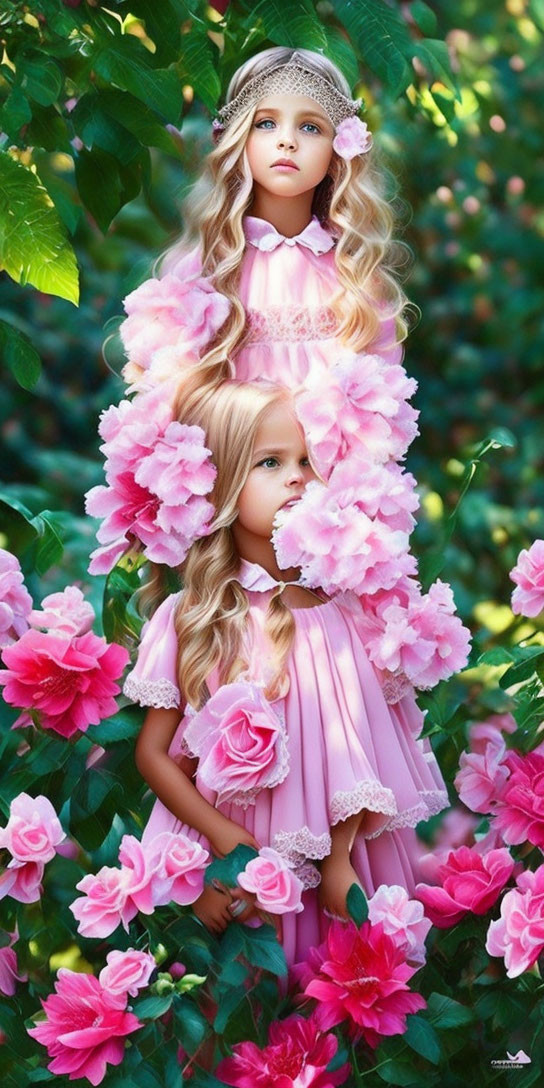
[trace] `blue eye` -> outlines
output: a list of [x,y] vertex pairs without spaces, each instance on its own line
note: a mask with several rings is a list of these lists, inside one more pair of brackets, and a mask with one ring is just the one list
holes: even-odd
[[279,463],[276,457],[271,456],[266,458],[259,462],[257,467],[277,467]]
[[274,124],[273,120],[269,119],[264,119],[258,122],[257,122],[255,127],[260,128],[264,127],[265,126],[274,126]]
[[311,129],[314,133],[320,134],[322,132],[321,131],[318,126],[312,123],[308,122],[303,124],[303,128],[307,129]]

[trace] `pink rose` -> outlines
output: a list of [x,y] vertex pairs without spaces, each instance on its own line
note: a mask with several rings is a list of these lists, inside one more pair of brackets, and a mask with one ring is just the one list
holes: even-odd
[[511,844],[518,844],[528,841],[542,849],[544,845],[544,753],[536,750],[525,754],[510,749],[506,754],[504,761],[509,774],[496,804],[493,825],[502,835],[505,842]]
[[215,1071],[221,1083],[240,1088],[331,1088],[344,1083],[350,1070],[349,1064],[344,1064],[332,1071],[327,1070],[338,1049],[338,1042],[332,1034],[322,1032],[313,1018],[306,1019],[296,1014],[282,1020],[271,1023],[268,1032],[268,1044],[260,1049],[253,1041],[234,1044],[232,1056],[222,1059]]
[[462,752],[459,759],[459,769],[454,780],[454,784],[463,803],[474,812],[488,813],[494,808],[501,791],[509,776],[510,772],[504,761],[506,752],[504,742],[500,739],[498,743],[489,742],[483,752]]
[[28,1030],[29,1035],[45,1046],[51,1059],[47,1068],[56,1075],[67,1074],[70,1080],[85,1078],[95,1087],[104,1079],[107,1064],[115,1066],[122,1062],[125,1048],[124,1038],[142,1026],[137,1017],[121,1008],[102,987],[98,979],[91,975],[61,968],[58,972],[54,995],[41,1002],[47,1018]]
[[161,893],[156,892],[156,906],[172,902],[180,905],[188,905],[194,903],[202,893],[204,885],[204,873],[210,859],[209,852],[182,832],[178,833],[163,832],[152,841],[153,850],[160,850],[161,878],[160,877]]
[[500,918],[491,922],[487,933],[486,950],[492,956],[504,957],[508,977],[515,978],[534,965],[544,949],[544,864],[533,872],[526,870],[517,877],[517,887],[507,892],[501,903]]
[[65,838],[65,834],[50,801],[43,795],[33,798],[22,792],[11,802],[9,819],[5,828],[0,828],[0,848],[7,848],[18,866],[28,862],[45,864],[55,856],[56,846]]
[[347,117],[336,126],[336,133],[332,145],[335,152],[344,159],[350,160],[360,154],[368,152],[372,145],[372,136],[368,129],[366,122],[361,121],[358,117]]
[[128,897],[128,890],[132,874],[128,870],[104,866],[95,874],[85,875],[75,887],[86,894],[78,898],[69,907],[79,924],[78,931],[82,936],[94,938],[108,937],[121,924],[128,932],[128,924],[136,915],[138,908]]
[[442,886],[434,887],[421,883],[417,884],[414,895],[423,903],[427,915],[437,928],[448,928],[455,925],[469,912],[479,915],[485,914],[495,902],[514,871],[514,861],[506,848],[491,850],[482,856],[476,849],[463,846],[448,854],[447,861],[440,865],[436,875]]
[[10,645],[18,639],[28,629],[28,619],[32,606],[32,600],[26,588],[18,559],[6,549],[0,548],[0,649]]
[[21,863],[13,859],[8,865],[7,869],[0,875],[0,899],[8,895],[19,902],[24,903],[33,903],[39,900],[43,891],[42,884],[44,869],[44,864],[31,862]]
[[115,643],[110,645],[92,632],[70,639],[29,629],[14,646],[8,647],[1,653],[6,668],[0,675],[0,683],[4,685],[4,699],[9,704],[26,710],[35,709],[39,714],[42,727],[56,732],[65,737],[69,737],[79,730],[85,732],[90,724],[96,724],[115,713],[117,708],[114,696],[120,693],[120,688],[114,681],[121,675],[129,659],[128,651]]
[[520,552],[516,564],[510,573],[510,579],[516,583],[516,587],[512,595],[512,609],[514,613],[530,617],[536,617],[544,607],[544,540],[537,539],[528,550],[524,549]]
[[137,996],[139,990],[147,986],[151,975],[157,966],[155,959],[150,953],[139,951],[131,948],[126,951],[114,950],[108,953],[106,960],[107,966],[102,969],[99,975],[99,982],[110,997],[118,999],[120,1007],[125,1008],[127,1003],[127,994],[133,997]]
[[76,586],[68,586],[61,592],[51,594],[42,599],[41,610],[34,610],[30,613],[29,620],[31,626],[56,632],[57,635],[69,638],[87,633],[92,627],[95,616],[93,607],[85,600],[82,591]]
[[206,786],[218,792],[217,803],[232,802],[245,805],[253,803],[259,790],[276,786],[285,779],[289,767],[284,723],[273,706],[265,697],[261,689],[252,684],[240,682],[222,686],[189,722],[183,737],[191,751],[199,758],[199,777]]
[[381,884],[368,902],[369,920],[373,925],[381,921],[383,928],[383,932],[393,937],[397,946],[404,954],[408,963],[420,966],[426,962],[425,938],[431,927],[430,919],[425,918],[422,904],[409,898],[406,889],[400,886]]
[[18,938],[17,931],[10,935],[10,944],[0,947],[0,992],[7,996],[13,996],[15,992],[17,982],[27,981],[27,976],[18,974],[16,953],[12,946]]
[[301,880],[297,877],[283,857],[270,847],[263,847],[256,858],[251,860],[237,878],[238,883],[244,890],[255,894],[259,907],[273,914],[282,914],[290,912],[298,913],[304,909],[300,898],[305,887]]
[[469,727],[469,747],[472,752],[484,753],[488,742],[495,744],[500,747],[504,742],[503,733],[513,734],[517,729],[517,724],[511,713],[491,714],[486,720],[471,723]]

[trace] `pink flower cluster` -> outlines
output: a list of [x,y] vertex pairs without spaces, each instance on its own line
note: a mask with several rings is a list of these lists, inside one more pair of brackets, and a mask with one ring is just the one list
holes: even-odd
[[191,365],[197,362],[201,352],[213,338],[229,315],[231,304],[227,297],[216,291],[209,280],[194,273],[188,279],[184,262],[180,262],[160,278],[149,278],[125,298],[124,307],[128,316],[120,327],[120,334],[130,361],[123,372],[127,381],[138,377],[139,370],[148,371],[144,384],[148,386],[166,378],[175,377],[183,366]]
[[517,585],[512,595],[512,609],[514,613],[521,614],[527,617],[536,617],[544,608],[544,540],[539,539],[534,542],[529,549],[523,549],[518,556],[516,564],[510,573],[510,578]]
[[191,904],[202,894],[205,870],[209,859],[208,851],[182,833],[163,832],[147,842],[139,842],[134,836],[124,835],[119,850],[120,868],[105,866],[96,873],[86,875],[75,887],[85,894],[74,901],[70,908],[79,924],[78,930],[83,936],[95,938],[108,937],[121,923],[128,932],[128,925],[138,912],[151,915],[157,907],[173,902],[182,905]]
[[65,838],[65,834],[51,802],[43,795],[34,798],[22,792],[11,802],[9,818],[5,827],[0,829],[0,849],[6,849],[12,857],[0,878],[0,899],[7,895],[24,904],[39,901],[42,891],[42,882],[45,864],[54,857],[58,846]]
[[195,756],[199,757],[199,774],[204,784],[218,793],[217,803],[231,801],[244,807],[255,802],[256,795],[262,788],[273,788],[286,778],[289,765],[284,723],[273,705],[265,698],[262,689],[250,683],[237,682],[220,687],[199,712],[191,718],[184,734],[184,742]]
[[0,548],[0,649],[10,645],[18,639],[27,629],[29,625],[29,617],[32,607],[32,600],[23,582],[23,576],[18,559],[7,550]]
[[257,857],[248,862],[244,870],[237,877],[238,884],[245,890],[256,895],[257,906],[271,914],[298,913],[304,909],[300,898],[305,887],[301,880],[296,876],[288,862],[274,848],[262,847]]
[[490,909],[515,871],[515,863],[508,850],[504,847],[483,852],[477,847],[462,846],[449,852],[446,860],[439,863],[434,874],[438,886],[418,883],[415,890],[416,897],[423,903],[426,914],[437,928],[448,928],[455,925],[468,913],[483,915]]
[[486,950],[492,956],[503,957],[508,977],[515,978],[532,966],[544,950],[544,865],[534,871],[526,870],[519,874],[516,880],[516,888],[509,890],[502,900],[499,919],[491,922],[487,933]]
[[267,1045],[261,1048],[251,1041],[234,1044],[232,1057],[222,1059],[214,1072],[222,1083],[239,1088],[333,1088],[344,1083],[350,1070],[349,1064],[344,1064],[332,1071],[326,1071],[338,1051],[338,1042],[334,1035],[322,1032],[314,1017],[306,1019],[299,1015],[293,1015],[283,1020],[270,1023]]
[[156,965],[151,954],[130,949],[126,952],[112,951],[107,958],[107,964],[98,977],[61,968],[58,972],[54,993],[41,1002],[47,1017],[28,1030],[29,1035],[46,1047],[50,1058],[49,1070],[56,1075],[67,1075],[70,1080],[85,1078],[93,1085],[100,1084],[107,1072],[107,1064],[117,1066],[123,1061],[125,1046],[125,1038],[143,1025],[134,1014],[127,1010],[128,995],[136,996],[139,989],[147,985],[150,976]]
[[104,441],[101,449],[105,456],[105,473],[107,484],[91,488],[86,494],[86,512],[103,520],[97,534],[101,546],[92,553],[89,569],[92,574],[108,573],[130,545],[141,544],[147,559],[173,567],[182,563],[192,542],[206,533],[214,513],[212,505],[203,497],[213,489],[216,472],[204,443],[204,433],[200,427],[181,424],[173,420],[171,407],[161,387],[107,409],[101,416],[99,432]]

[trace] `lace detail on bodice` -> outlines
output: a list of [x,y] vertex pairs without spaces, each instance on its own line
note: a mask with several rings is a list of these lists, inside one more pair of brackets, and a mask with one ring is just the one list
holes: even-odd
[[282,341],[291,342],[327,339],[334,336],[337,328],[337,321],[334,313],[330,307],[311,307],[294,305],[282,307],[272,307],[263,311],[249,309],[246,314],[248,337],[246,343],[266,341]]
[[347,791],[338,791],[333,795],[330,805],[330,820],[333,825],[348,818],[364,809],[375,812],[381,812],[387,815],[396,815],[397,807],[393,792],[379,782],[372,780],[366,780],[358,783],[355,789]]
[[123,694],[132,701],[144,707],[151,707],[157,709],[178,709],[180,704],[180,697],[178,688],[169,680],[165,678],[154,680],[140,680],[129,674],[123,686]]
[[384,697],[388,704],[392,705],[398,702],[409,692],[413,690],[413,686],[403,672],[400,669],[397,673],[383,672],[381,684]]

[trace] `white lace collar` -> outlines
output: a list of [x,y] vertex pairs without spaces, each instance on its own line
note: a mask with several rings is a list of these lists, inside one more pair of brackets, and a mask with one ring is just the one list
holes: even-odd
[[264,252],[269,252],[277,248],[283,243],[291,247],[298,245],[308,248],[317,256],[328,251],[335,245],[335,238],[329,231],[322,226],[317,216],[313,215],[311,221],[298,235],[291,237],[284,236],[269,222],[258,217],[247,215],[243,221],[246,240],[252,245]]

